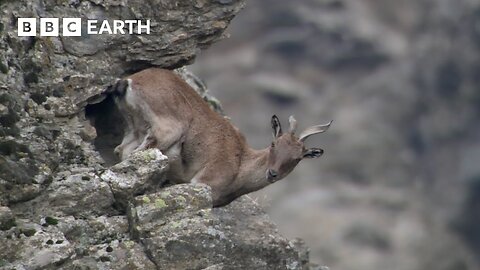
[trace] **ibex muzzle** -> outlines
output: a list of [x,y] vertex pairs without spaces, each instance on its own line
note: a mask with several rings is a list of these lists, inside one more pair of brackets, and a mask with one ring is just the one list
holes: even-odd
[[169,157],[169,167],[166,177],[173,183],[195,182],[208,184],[212,189],[214,206],[221,206],[229,203],[237,197],[260,189],[283,178],[290,173],[303,158],[318,158],[325,152],[319,148],[305,149],[304,140],[314,134],[325,132],[332,122],[325,125],[313,126],[300,133],[299,137],[295,136],[296,120],[291,116],[289,133],[283,133],[279,119],[274,115],[271,120],[274,138],[271,146],[262,150],[251,149],[243,136],[228,120],[212,110],[208,105],[191,87],[172,71],[154,68],[150,68],[134,74],[123,80],[119,80],[109,91],[113,92],[116,103],[127,122],[122,143],[114,150],[123,160],[132,152],[156,147]]

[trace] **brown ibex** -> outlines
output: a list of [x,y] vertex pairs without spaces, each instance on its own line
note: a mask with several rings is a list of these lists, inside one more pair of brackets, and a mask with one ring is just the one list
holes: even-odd
[[271,146],[262,150],[254,150],[248,146],[244,137],[228,120],[212,110],[204,100],[184,81],[172,71],[155,68],[150,68],[137,73],[117,82],[112,89],[115,99],[120,111],[126,120],[127,125],[122,143],[114,149],[123,160],[132,152],[155,147],[162,151],[169,159],[169,167],[166,178],[173,183],[205,183],[212,188],[214,206],[221,206],[229,203],[240,196],[260,189],[283,178],[292,171],[299,161],[305,158],[318,158],[325,152],[319,148],[305,149],[304,140],[311,135],[324,132],[328,129],[331,123],[309,127],[298,136],[294,135],[297,121],[291,116],[289,120],[290,128],[289,133],[283,133],[279,119],[274,115],[271,120],[274,138]]

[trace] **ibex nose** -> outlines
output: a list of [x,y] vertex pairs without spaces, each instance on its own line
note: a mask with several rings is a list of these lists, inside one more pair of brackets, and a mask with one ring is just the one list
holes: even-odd
[[268,172],[268,178],[273,179],[275,179],[278,175],[278,174],[275,170],[269,169]]

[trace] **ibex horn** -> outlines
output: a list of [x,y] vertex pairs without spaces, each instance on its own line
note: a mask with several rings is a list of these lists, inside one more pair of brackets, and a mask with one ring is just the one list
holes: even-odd
[[328,124],[312,126],[306,129],[299,135],[299,139],[300,141],[304,141],[310,136],[318,133],[322,133],[328,130],[328,129],[333,121],[330,121]]
[[289,127],[290,134],[291,132],[293,135],[296,131],[297,127],[297,122],[293,115],[292,114],[289,118],[290,129]]

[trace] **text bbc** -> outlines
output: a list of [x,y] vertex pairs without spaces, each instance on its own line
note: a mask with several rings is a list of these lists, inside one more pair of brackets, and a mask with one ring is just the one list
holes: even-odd
[[[37,36],[37,31],[39,28],[39,36],[60,36],[60,32],[62,36],[82,36],[82,18],[77,18],[18,18],[18,36]],[[101,21],[95,20],[86,20],[86,34],[91,35],[107,34],[112,35],[123,34],[150,34],[150,20],[114,20],[110,21],[106,20]]]

